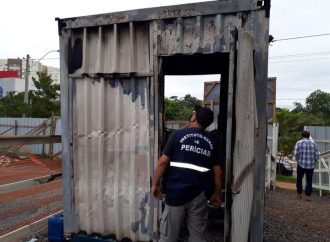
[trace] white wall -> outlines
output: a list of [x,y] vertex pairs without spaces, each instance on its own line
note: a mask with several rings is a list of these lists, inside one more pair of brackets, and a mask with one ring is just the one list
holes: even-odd
[[[3,93],[2,97],[6,96],[7,94],[7,92],[15,91],[17,92],[21,92],[25,91],[25,81],[24,79],[16,78],[0,78],[0,86],[2,89]],[[29,90],[34,90],[36,89],[32,81],[30,81],[29,84]]]

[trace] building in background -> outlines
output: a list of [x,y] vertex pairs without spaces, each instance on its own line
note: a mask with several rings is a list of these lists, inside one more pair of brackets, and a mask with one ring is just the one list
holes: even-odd
[[[9,77],[7,78],[0,78],[0,98],[3,97],[5,97],[10,92],[23,92],[25,89],[25,80],[20,78],[15,78]],[[35,89],[34,85],[32,86],[30,82],[29,84],[29,90]]]
[[[214,81],[210,82],[204,82],[204,97],[203,104],[204,106],[209,108],[214,111],[214,115],[215,119],[214,123],[216,126],[219,112],[220,98],[220,81]],[[277,122],[276,121],[276,112],[275,114],[276,106],[276,77],[269,77],[267,81],[267,121],[271,123]]]
[[[17,71],[17,77],[8,76],[4,76],[4,78],[0,78],[0,97],[6,96],[8,92],[21,92],[25,91],[25,80],[26,60],[25,58],[21,59],[20,58],[14,59],[11,58],[7,59],[0,59],[0,71],[9,73],[11,71]],[[60,84],[60,68],[51,67],[43,65],[39,62],[30,59],[29,64],[30,68],[29,75],[29,85],[28,90],[34,90],[36,89],[32,80],[32,78],[37,78],[37,72],[45,72],[50,75],[56,84]]]
[[18,78],[22,78],[22,76],[23,72],[22,74],[23,68],[22,63],[22,59],[17,58],[19,59],[7,59],[7,65],[6,63],[7,71],[17,71],[18,75]]
[[276,121],[276,81],[276,77],[269,77],[267,81],[267,118],[268,122],[275,123]]
[[219,112],[220,108],[220,81],[213,81],[209,82],[204,82],[204,93],[203,106],[206,107],[210,108],[214,113],[214,120],[211,126],[211,129],[217,129]]

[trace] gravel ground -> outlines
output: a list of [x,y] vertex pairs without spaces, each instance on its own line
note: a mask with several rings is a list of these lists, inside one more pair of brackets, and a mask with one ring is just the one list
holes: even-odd
[[276,191],[267,193],[265,202],[264,229],[264,241],[270,241],[293,242],[297,241],[301,242],[314,241],[330,241],[330,194],[320,197],[315,192],[312,196],[312,201],[305,201],[305,198],[298,199],[294,190],[277,188]]
[[[313,241],[317,242],[328,241],[330,242],[330,196],[329,194],[319,197],[316,193],[312,195],[312,201],[307,201],[303,198],[298,200],[296,197],[295,190],[289,189],[277,188],[276,191],[266,193],[265,205],[264,224],[264,241],[269,242],[293,242],[297,241],[302,242]],[[220,234],[215,235],[214,231],[209,231],[209,238],[208,242],[219,242],[223,240]],[[38,238],[38,242],[47,242],[47,230],[34,235],[34,238]],[[213,228],[223,227],[223,224],[217,220],[213,222]],[[184,239],[180,241],[186,241]]]
[[59,211],[62,209],[62,198],[63,200],[62,191],[62,181],[55,181],[49,183],[35,186],[25,189],[0,195],[0,236],[26,225],[43,218],[49,215]]

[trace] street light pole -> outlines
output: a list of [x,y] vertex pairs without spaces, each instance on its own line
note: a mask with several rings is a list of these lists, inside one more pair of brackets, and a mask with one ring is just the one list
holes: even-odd
[[29,86],[28,88],[29,82],[29,76],[30,68],[31,68],[35,65],[39,63],[39,61],[40,61],[50,53],[53,52],[59,52],[59,50],[53,50],[49,51],[36,61],[35,64],[31,65],[30,67],[29,62],[30,57],[29,54],[28,54],[26,58],[26,62],[25,79],[25,86],[24,103],[27,104],[28,104],[28,96]]

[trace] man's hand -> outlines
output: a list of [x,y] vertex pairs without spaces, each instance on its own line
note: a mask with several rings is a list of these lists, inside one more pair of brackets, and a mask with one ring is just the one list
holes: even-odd
[[163,154],[159,159],[157,165],[154,176],[153,175],[151,191],[153,195],[156,199],[161,199],[162,196],[160,186],[160,181],[165,172],[166,168],[169,166],[170,162],[170,157],[167,156]]
[[221,195],[221,193],[213,193],[213,194],[210,199],[209,202],[209,206],[213,208],[219,208],[221,204],[222,200]]
[[221,190],[222,186],[222,179],[223,181],[222,173],[222,169],[220,165],[217,165],[213,167],[214,174],[214,178],[215,186],[214,192],[209,201],[209,206],[213,207],[214,208],[219,208],[221,204],[222,200]]
[[159,186],[153,185],[151,191],[152,189],[152,195],[153,195],[155,199],[161,199],[161,190]]

